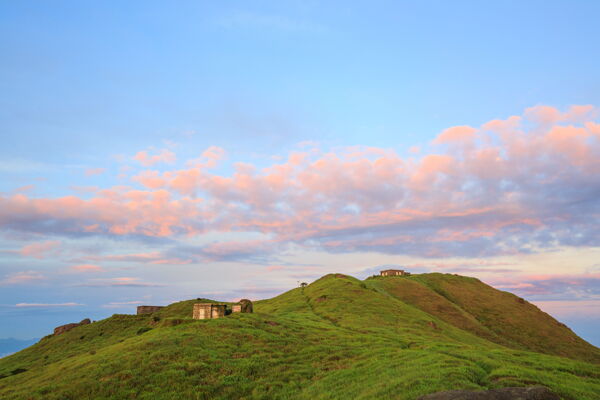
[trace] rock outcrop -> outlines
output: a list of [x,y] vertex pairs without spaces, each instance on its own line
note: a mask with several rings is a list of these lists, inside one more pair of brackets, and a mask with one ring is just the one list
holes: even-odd
[[476,391],[458,390],[441,392],[435,393],[420,397],[418,400],[560,400],[559,396],[552,392],[548,388],[541,386],[533,386],[531,387],[513,387],[494,389],[483,391]]
[[77,323],[71,323],[56,327],[54,330],[54,335],[58,335],[63,333],[69,331],[74,328],[82,325],[86,325],[91,323],[91,319],[87,318]]

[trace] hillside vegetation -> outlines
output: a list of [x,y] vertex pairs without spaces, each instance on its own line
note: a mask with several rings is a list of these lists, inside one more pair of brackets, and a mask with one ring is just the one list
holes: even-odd
[[415,399],[424,394],[451,389],[479,389],[540,384],[548,387],[567,400],[600,399],[600,350],[577,337],[570,329],[517,296],[491,288],[476,279],[445,274],[424,274],[407,277],[370,278],[364,281],[340,274],[330,274],[303,288],[296,288],[271,299],[255,302],[253,314],[235,314],[216,320],[192,320],[192,300],[175,303],[151,315],[118,315],[47,338],[20,352],[0,360],[0,399],[380,399]]

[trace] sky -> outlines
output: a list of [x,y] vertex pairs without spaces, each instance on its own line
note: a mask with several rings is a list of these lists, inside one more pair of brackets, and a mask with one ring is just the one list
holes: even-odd
[[387,266],[403,268],[415,273],[440,272],[474,276],[495,287],[522,296],[567,325],[589,342],[600,346],[600,31],[598,1],[286,1],[170,2],[156,1],[43,1],[0,2],[0,338],[34,338],[49,334],[55,326],[87,318],[100,319],[116,313],[134,313],[137,305],[160,305],[200,296],[226,301],[267,298],[334,271],[364,278]]

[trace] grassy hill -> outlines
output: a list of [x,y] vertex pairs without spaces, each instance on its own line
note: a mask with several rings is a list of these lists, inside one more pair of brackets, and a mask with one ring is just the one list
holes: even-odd
[[439,274],[425,274],[408,277],[371,278],[363,281],[341,274],[330,274],[303,288],[296,288],[272,299],[255,302],[253,314],[234,314],[221,319],[199,321],[191,319],[192,300],[175,303],[151,315],[118,315],[74,329],[62,335],[48,337],[20,352],[0,360],[0,399],[400,399],[415,399],[424,394],[449,389],[476,389],[543,384],[568,400],[600,399],[600,350],[579,338],[565,326],[518,297],[492,288],[473,278]]

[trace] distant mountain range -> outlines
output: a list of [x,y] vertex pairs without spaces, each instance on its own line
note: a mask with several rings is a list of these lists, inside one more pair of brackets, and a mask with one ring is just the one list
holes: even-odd
[[598,400],[600,391],[600,350],[581,339],[565,325],[518,296],[492,288],[477,279],[449,274],[432,273],[393,277],[372,277],[362,281],[343,274],[329,274],[306,286],[295,288],[274,298],[254,302],[254,313],[233,313],[218,319],[196,320],[192,318],[193,304],[211,302],[205,298],[178,302],[146,315],[116,315],[90,324],[78,326],[60,335],[50,335],[28,348],[0,360],[0,399],[6,400],[119,399],[211,399],[317,400],[382,399],[415,400],[432,393],[459,389],[496,391],[502,388],[542,385],[552,391],[552,397],[525,397],[534,399]]
[[24,339],[4,338],[0,340],[0,358],[4,357],[21,350],[32,345],[39,341],[39,339]]

